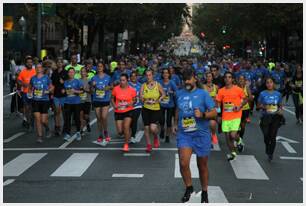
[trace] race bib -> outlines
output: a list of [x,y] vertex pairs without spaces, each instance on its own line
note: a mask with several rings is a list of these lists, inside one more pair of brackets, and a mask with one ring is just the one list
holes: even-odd
[[67,96],[71,97],[76,95],[74,93],[72,90],[72,89],[68,89],[66,90]]
[[86,100],[87,98],[87,94],[88,93],[84,92],[79,95],[81,99],[82,100]]
[[224,105],[224,111],[227,112],[233,112],[234,106],[234,104],[230,102],[225,102]]
[[125,110],[128,106],[128,102],[124,101],[119,101],[118,106],[118,110]]
[[296,81],[295,83],[296,87],[302,87],[303,82],[301,81]]
[[99,98],[104,98],[105,94],[105,91],[103,90],[97,89],[96,92],[96,97]]
[[182,125],[184,132],[192,132],[197,130],[196,123],[196,121],[194,117],[186,117],[182,119]]
[[37,98],[41,98],[43,95],[43,90],[35,89],[34,92],[34,96]]
[[161,103],[166,104],[168,104],[170,101],[170,96],[166,96],[162,99]]
[[269,104],[271,105],[267,105],[266,108],[267,113],[275,113],[278,109],[278,105],[277,105]]
[[154,99],[147,99],[146,102],[146,104],[150,105],[154,104]]

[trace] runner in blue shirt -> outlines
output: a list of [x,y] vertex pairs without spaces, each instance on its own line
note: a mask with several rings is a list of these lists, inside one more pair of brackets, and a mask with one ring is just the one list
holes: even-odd
[[97,66],[97,74],[93,77],[89,83],[91,86],[91,88],[93,96],[93,106],[95,109],[95,111],[97,119],[99,131],[99,136],[97,140],[100,144],[103,140],[103,135],[104,135],[106,143],[110,141],[110,137],[108,133],[107,124],[107,118],[109,111],[110,99],[112,86],[111,85],[111,77],[105,73],[104,72],[104,64],[100,61]]
[[189,168],[192,152],[195,152],[197,156],[197,161],[202,189],[201,202],[208,202],[208,196],[207,192],[208,184],[208,155],[210,154],[211,144],[211,136],[209,128],[209,120],[216,117],[217,113],[214,107],[215,105],[212,99],[207,92],[196,87],[197,81],[194,72],[191,70],[185,70],[183,74],[184,88],[178,91],[176,95],[177,109],[176,108],[173,130],[177,137],[177,145],[179,152],[180,169],[186,189],[185,193],[181,200],[183,202],[187,202],[190,198],[193,189],[190,168]]
[[114,72],[112,77],[112,81],[113,85],[118,85],[120,81],[119,82],[120,78],[120,76],[122,73],[126,73],[129,77],[130,76],[131,70],[128,70],[126,67],[126,65],[124,61],[119,61],[118,67],[117,68]]
[[73,114],[77,131],[76,134],[76,138],[77,140],[81,140],[81,136],[80,131],[81,131],[80,124],[80,108],[81,100],[79,94],[83,93],[83,85],[81,81],[77,79],[74,78],[75,74],[75,70],[71,67],[69,68],[68,69],[68,78],[69,79],[64,82],[64,89],[62,89],[62,93],[67,95],[66,96],[64,102],[64,127],[63,132],[65,133],[64,140],[68,141],[72,138],[71,133],[71,118],[72,114]]
[[31,78],[29,88],[29,97],[32,97],[33,101],[32,102],[32,111],[34,114],[36,128],[37,134],[37,140],[35,140],[39,143],[43,142],[42,138],[43,136],[43,126],[45,129],[45,137],[50,139],[51,135],[50,130],[48,124],[48,111],[50,106],[50,102],[49,95],[53,90],[54,89],[51,83],[51,81],[47,75],[44,75],[44,69],[42,65],[37,63],[36,68],[36,75]]
[[140,100],[140,92],[141,86],[142,84],[137,81],[137,72],[135,71],[133,71],[130,76],[130,80],[129,85],[135,89],[136,91],[136,101],[134,105],[133,115],[132,119],[131,128],[131,143],[136,143],[138,140],[136,138],[137,125],[140,114],[141,113],[142,103]]
[[268,157],[269,162],[273,159],[273,154],[275,149],[277,132],[283,120],[283,119],[282,97],[279,91],[274,90],[274,80],[270,77],[266,79],[266,84],[267,90],[262,91],[259,96],[258,100],[259,106],[262,110],[262,116],[260,122],[260,127],[264,136],[264,141],[266,146],[266,150],[265,151]]
[[283,70],[282,72],[280,69],[280,64],[278,63],[276,63],[276,67],[275,68],[270,74],[270,76],[274,79],[275,83],[274,81],[275,88],[277,91],[282,92],[284,85],[285,74]]
[[161,128],[160,133],[160,138],[164,140],[165,135],[165,131],[164,127],[165,121],[166,120],[167,127],[166,134],[165,142],[168,143],[170,142],[170,137],[172,125],[172,118],[174,117],[175,107],[174,98],[177,88],[175,84],[172,80],[170,80],[171,77],[170,72],[168,68],[164,68],[162,71],[162,80],[159,81],[165,93],[165,97],[161,100],[160,104],[162,112],[162,117],[160,123]]

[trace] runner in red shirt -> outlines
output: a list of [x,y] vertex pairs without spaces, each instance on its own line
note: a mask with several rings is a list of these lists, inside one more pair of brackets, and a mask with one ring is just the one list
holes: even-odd
[[136,90],[130,86],[128,84],[128,75],[124,73],[120,75],[120,84],[113,89],[111,102],[115,110],[115,118],[117,130],[120,136],[123,132],[125,139],[125,143],[123,149],[124,153],[129,151],[129,145],[128,145],[130,137],[130,128],[132,119],[133,109],[133,105],[135,101],[136,103]]

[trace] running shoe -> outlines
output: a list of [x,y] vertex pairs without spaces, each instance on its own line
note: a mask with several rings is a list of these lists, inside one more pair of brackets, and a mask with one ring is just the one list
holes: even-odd
[[159,140],[157,136],[155,136],[154,139],[154,148],[158,148],[160,145],[160,144]]
[[40,137],[35,141],[38,143],[43,143],[43,141],[41,137]]
[[244,144],[241,137],[240,137],[238,141],[237,142],[237,148],[239,153],[243,152],[244,148]]
[[76,135],[76,139],[77,141],[81,141],[81,136],[80,132],[77,132]]
[[182,202],[184,203],[189,201],[190,197],[193,192],[194,191],[192,186],[188,187],[187,187],[183,197],[181,199]]
[[202,191],[201,196],[201,203],[208,203],[208,195],[207,191]]
[[237,155],[236,152],[231,152],[230,156],[229,154],[228,157],[228,161],[232,161],[235,160]]
[[147,144],[146,152],[149,153],[152,151],[152,145],[151,144]]
[[99,136],[97,140],[98,144],[99,143],[103,141],[103,137],[101,136]]
[[268,154],[268,160],[270,163],[273,159],[273,155],[272,154]]
[[218,139],[216,134],[212,134],[211,137],[213,145],[214,144],[218,144]]
[[49,128],[47,129],[45,129],[45,134],[46,138],[51,138],[51,136],[52,136],[50,131]]
[[123,147],[123,152],[129,152],[129,147],[128,143],[125,143]]
[[246,118],[246,122],[249,123],[251,122],[251,120],[248,116],[248,118]]
[[64,140],[69,141],[69,139],[72,137],[68,134],[66,134],[65,133]]
[[110,142],[111,140],[110,136],[107,136],[105,139],[106,142]]
[[133,144],[136,143],[136,138],[135,137],[131,137],[130,142],[131,143]]

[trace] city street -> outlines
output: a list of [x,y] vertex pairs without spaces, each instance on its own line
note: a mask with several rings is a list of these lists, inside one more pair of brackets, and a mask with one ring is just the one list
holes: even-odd
[[[91,114],[92,132],[86,134],[85,138],[80,141],[65,142],[61,137],[52,137],[39,144],[35,143],[35,133],[29,133],[21,127],[22,120],[14,115],[8,115],[10,98],[4,98],[4,158],[3,199],[5,203],[38,202],[63,202],[68,203],[72,202],[107,203],[117,202],[124,203],[153,203],[178,203],[185,190],[179,170],[175,137],[172,138],[170,143],[161,142],[161,147],[153,150],[151,154],[145,153],[145,141],[143,137],[143,128],[140,117],[139,122],[139,130],[136,136],[140,142],[131,146],[131,152],[124,154],[121,150],[124,140],[117,138],[112,109],[109,114],[109,129],[112,139],[108,145],[102,146],[94,143],[97,137],[95,117],[93,111]],[[286,125],[281,127],[278,134],[278,141],[273,161],[269,163],[264,152],[264,146],[263,137],[258,125],[259,113],[255,111],[251,119],[251,123],[247,125],[245,137],[245,151],[238,156],[237,160],[230,163],[225,159],[228,152],[223,134],[219,135],[219,143],[212,150],[209,160],[209,199],[211,203],[235,203],[284,202],[299,203],[303,201],[303,148],[302,125],[295,125],[294,107],[286,107],[285,111]],[[195,157],[191,158],[191,167],[195,191],[200,192],[200,186]],[[200,202],[199,193],[191,198],[190,202]],[[49,123],[53,129],[53,121],[51,116]]]

